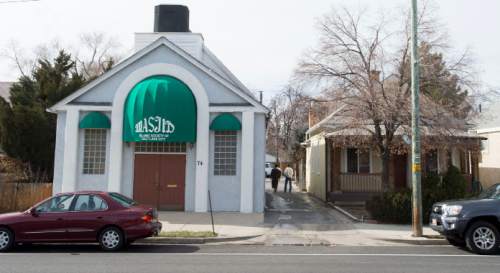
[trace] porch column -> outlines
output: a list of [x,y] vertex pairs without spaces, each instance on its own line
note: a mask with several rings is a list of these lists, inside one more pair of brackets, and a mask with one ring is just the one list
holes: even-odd
[[66,113],[65,129],[64,134],[64,153],[63,166],[62,183],[61,192],[72,192],[76,190],[77,178],[78,152],[79,114],[79,110],[74,108],[69,108]]
[[253,175],[254,171],[254,122],[255,118],[254,116],[254,112],[242,112],[242,131],[241,164],[241,187],[240,208],[240,212],[245,213],[249,213],[253,212],[253,191],[254,179]]
[[339,191],[341,190],[340,183],[341,163],[342,158],[341,157],[341,148],[336,147],[335,148],[333,144],[332,153],[332,161],[331,165],[328,166],[333,169],[332,170],[332,176],[333,174],[332,181],[332,188],[334,192]]

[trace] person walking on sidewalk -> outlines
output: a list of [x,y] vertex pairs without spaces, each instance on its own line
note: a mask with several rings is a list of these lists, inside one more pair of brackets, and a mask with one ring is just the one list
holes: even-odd
[[282,172],[281,171],[278,166],[278,164],[276,164],[271,171],[270,178],[271,176],[272,183],[272,187],[274,190],[275,193],[277,191],[278,183],[281,177]]
[[284,191],[285,192],[287,192],[287,185],[289,186],[289,190],[288,192],[291,192],[292,188],[292,181],[294,174],[294,170],[290,167],[292,166],[288,165],[287,166],[284,171],[285,180]]

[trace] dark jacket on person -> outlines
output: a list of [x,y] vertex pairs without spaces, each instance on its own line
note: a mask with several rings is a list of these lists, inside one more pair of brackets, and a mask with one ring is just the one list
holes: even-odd
[[281,174],[282,174],[281,170],[276,167],[271,170],[270,178],[271,176],[272,184],[273,188],[276,188],[279,180],[281,178]]

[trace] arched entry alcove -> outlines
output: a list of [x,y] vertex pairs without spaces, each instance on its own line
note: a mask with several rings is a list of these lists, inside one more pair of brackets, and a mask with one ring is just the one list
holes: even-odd
[[155,207],[161,210],[184,210],[185,206],[186,162],[186,144],[196,142],[197,117],[197,110],[195,97],[187,85],[173,77],[165,75],[157,75],[146,78],[135,85],[127,96],[123,111],[123,142],[135,142],[133,197],[141,203]]

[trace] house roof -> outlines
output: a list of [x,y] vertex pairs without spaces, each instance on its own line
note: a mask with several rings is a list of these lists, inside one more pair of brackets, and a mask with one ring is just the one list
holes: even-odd
[[486,132],[493,132],[500,131],[500,101],[496,101],[487,106],[484,110],[480,115],[477,128],[479,133]]
[[[350,118],[348,114],[343,115],[343,113],[348,112],[349,108],[345,105],[342,105],[325,118],[310,128],[307,132],[307,134],[314,135],[321,133],[326,137],[347,136],[368,136],[375,131],[375,126],[368,121],[363,123],[357,122],[359,125],[353,126],[354,122],[352,118]],[[421,134],[428,136],[451,135],[460,138],[483,138],[476,133],[475,131],[449,128],[443,128],[442,130],[438,128],[429,128],[431,127],[421,125]],[[400,126],[394,134],[398,136],[411,135],[411,126]]]
[[0,82],[0,96],[3,97],[6,101],[10,103],[10,89],[14,82]]
[[223,65],[221,61],[216,58],[214,54],[210,52],[208,48],[204,47],[201,60],[194,57],[165,37],[159,37],[157,40],[133,54],[132,55],[116,65],[110,70],[57,103],[47,110],[53,112],[63,110],[64,106],[93,88],[102,82],[108,79],[120,71],[155,49],[159,47],[164,46],[168,48],[204,72],[213,79],[217,81],[244,99],[252,106],[256,107],[259,112],[270,112],[267,108],[259,102],[249,90]]

